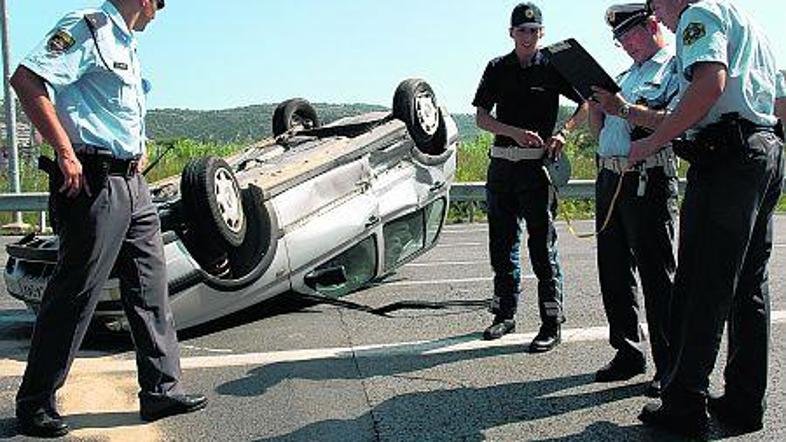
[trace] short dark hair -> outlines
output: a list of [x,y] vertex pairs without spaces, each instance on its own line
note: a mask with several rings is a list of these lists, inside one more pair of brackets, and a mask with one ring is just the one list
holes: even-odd
[[165,0],[156,0],[157,9],[159,10],[164,9],[165,5]]

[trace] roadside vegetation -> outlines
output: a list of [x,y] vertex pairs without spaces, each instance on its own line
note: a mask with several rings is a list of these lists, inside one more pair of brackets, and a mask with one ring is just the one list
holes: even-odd
[[[188,159],[205,155],[226,156],[237,152],[245,146],[244,142],[230,143],[181,139],[175,141],[152,143],[148,146],[148,157],[153,160],[166,151],[160,162],[147,177],[151,182],[179,174]],[[457,182],[484,182],[489,161],[488,154],[493,138],[490,134],[477,131],[460,142],[458,158]],[[573,168],[573,179],[594,179],[597,173],[595,162],[596,143],[585,128],[569,135],[565,149],[571,160]],[[47,146],[42,146],[38,149],[23,152],[20,163],[20,177],[22,192],[47,192],[47,176],[36,168],[36,158],[42,153],[52,157],[52,150]],[[455,223],[485,221],[486,216],[484,203],[453,203],[450,209],[449,221]],[[591,219],[594,215],[594,200],[565,199],[560,202],[559,219]],[[2,167],[0,175],[0,192],[9,192],[11,187],[8,180],[7,167]],[[38,213],[27,213],[23,215],[25,223],[33,225],[38,224]],[[12,213],[0,212],[0,226],[12,222]],[[782,197],[778,208],[778,212],[786,212],[786,197]],[[460,119],[463,125],[470,125],[470,117],[465,115]],[[687,165],[683,162],[680,168],[680,176],[684,176]],[[565,109],[560,118],[566,118],[571,109]]]

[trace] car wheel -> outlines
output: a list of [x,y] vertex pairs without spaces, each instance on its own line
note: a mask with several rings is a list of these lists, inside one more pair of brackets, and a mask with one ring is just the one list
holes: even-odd
[[393,116],[406,124],[409,133],[419,150],[430,155],[437,155],[442,153],[446,139],[446,130],[443,115],[437,103],[436,97],[431,87],[426,81],[419,79],[409,79],[400,83],[394,94],[393,107]]
[[228,246],[236,247],[243,243],[247,227],[247,221],[243,210],[240,187],[232,169],[223,159],[212,157],[203,157],[189,161],[184,169],[181,179],[181,196],[184,218],[188,227],[200,241],[204,241],[206,246],[223,250]]
[[300,98],[295,98],[283,102],[278,105],[274,112],[272,123],[273,131],[273,135],[277,137],[289,131],[304,130],[320,127],[320,123],[316,111],[308,101]]

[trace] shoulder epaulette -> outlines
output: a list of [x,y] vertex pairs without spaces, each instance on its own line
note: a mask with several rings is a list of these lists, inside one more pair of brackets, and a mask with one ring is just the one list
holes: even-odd
[[85,15],[85,19],[92,29],[98,29],[108,24],[108,17],[102,12],[93,12]]

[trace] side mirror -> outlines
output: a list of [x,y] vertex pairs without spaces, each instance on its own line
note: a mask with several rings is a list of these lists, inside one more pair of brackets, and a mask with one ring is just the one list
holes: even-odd
[[305,276],[304,281],[305,285],[315,290],[317,286],[333,286],[343,284],[347,282],[346,272],[344,266],[336,266],[315,270]]

